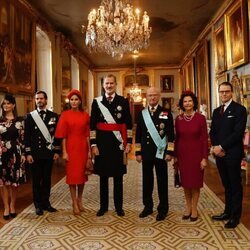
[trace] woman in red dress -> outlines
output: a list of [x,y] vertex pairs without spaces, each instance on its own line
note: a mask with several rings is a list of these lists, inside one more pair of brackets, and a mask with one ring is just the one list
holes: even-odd
[[85,173],[85,169],[88,158],[91,158],[90,152],[89,139],[89,115],[83,111],[82,104],[82,96],[78,90],[73,89],[68,95],[69,102],[71,109],[64,111],[61,115],[56,130],[55,137],[59,138],[63,138],[62,143],[63,157],[66,161],[66,182],[69,186],[72,200],[73,212],[75,215],[79,215],[84,210],[82,204],[82,196],[85,182],[87,181],[87,177]]
[[179,101],[179,107],[184,113],[176,117],[175,126],[176,131],[175,150],[176,159],[175,160],[180,171],[181,181],[184,191],[186,202],[186,210],[182,218],[187,220],[196,221],[198,217],[197,205],[198,203],[200,193],[200,189],[203,185],[204,168],[207,166],[208,150],[208,137],[206,121],[205,117],[196,111],[198,106],[198,101],[196,96],[190,91],[184,91]]

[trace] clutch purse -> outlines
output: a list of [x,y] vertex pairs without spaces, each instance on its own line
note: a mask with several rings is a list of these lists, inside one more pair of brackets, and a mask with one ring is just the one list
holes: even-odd
[[86,164],[85,173],[86,175],[90,175],[93,174],[94,170],[94,165],[91,159],[88,159]]
[[181,187],[181,183],[179,171],[177,164],[178,163],[174,163],[174,186],[177,188]]

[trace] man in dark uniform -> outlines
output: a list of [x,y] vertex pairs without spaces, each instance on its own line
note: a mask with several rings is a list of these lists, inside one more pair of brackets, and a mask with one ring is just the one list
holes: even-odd
[[242,206],[243,192],[241,180],[241,162],[244,155],[243,140],[244,132],[246,127],[247,115],[246,108],[238,103],[234,102],[232,98],[233,96],[233,88],[231,83],[227,82],[224,82],[219,85],[219,93],[222,104],[221,106],[214,110],[212,120],[210,134],[212,147],[211,152],[216,158],[216,162],[223,185],[225,189],[225,208],[222,214],[212,216],[212,219],[221,221],[224,220],[228,220],[224,228],[235,228],[239,223],[242,211]]
[[59,159],[60,147],[60,140],[54,140],[54,135],[56,127],[58,120],[58,116],[57,114],[46,109],[47,101],[47,94],[43,91],[38,91],[35,95],[35,101],[37,109],[28,114],[25,123],[25,150],[28,164],[31,164],[31,168],[33,195],[33,200],[36,210],[36,215],[43,215],[44,210],[51,212],[56,212],[57,210],[51,206],[49,199],[50,195],[51,185],[51,176],[53,161]]
[[132,135],[132,124],[128,100],[123,97],[116,94],[116,77],[113,75],[109,75],[104,78],[103,87],[105,91],[105,95],[95,98],[92,104],[90,127],[91,127],[90,140],[92,152],[92,156],[95,158],[94,173],[100,176],[100,208],[96,215],[99,216],[103,216],[108,210],[109,196],[108,183],[109,177],[113,177],[114,188],[113,192],[115,209],[118,216],[124,216],[125,214],[123,208],[123,176],[126,172],[126,155],[131,151]]
[[165,109],[158,104],[160,97],[160,92],[156,87],[152,87],[147,90],[147,95],[148,107],[140,112],[138,116],[136,132],[136,160],[140,163],[142,160],[143,186],[143,199],[144,209],[139,215],[140,219],[153,213],[153,202],[152,195],[154,183],[154,178],[153,169],[155,165],[157,180],[159,201],[158,212],[156,219],[157,221],[164,220],[167,215],[169,207],[168,202],[168,168],[167,161],[172,160],[173,150],[174,132],[173,119],[170,111]]

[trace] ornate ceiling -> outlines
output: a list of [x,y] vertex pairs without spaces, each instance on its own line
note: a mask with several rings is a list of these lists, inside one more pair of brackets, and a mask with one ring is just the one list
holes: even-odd
[[[151,35],[151,41],[148,49],[140,51],[140,56],[136,64],[143,66],[156,66],[179,65],[189,50],[196,40],[198,36],[225,1],[221,0],[134,0],[132,2],[134,7],[139,7],[142,11],[146,10],[150,17],[150,26],[152,26],[153,31]],[[90,10],[99,7],[101,0],[38,0],[27,0],[52,23],[57,31],[61,31],[67,36],[69,36],[72,41],[78,48],[90,61],[96,67],[114,67],[129,66],[133,63],[131,55],[124,56],[122,60],[118,61],[105,54],[90,54],[85,44],[85,36],[81,32],[81,25],[87,25],[87,17]]]

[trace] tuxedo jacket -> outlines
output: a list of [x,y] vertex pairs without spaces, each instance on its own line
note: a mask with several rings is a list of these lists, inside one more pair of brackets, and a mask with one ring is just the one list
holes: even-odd
[[[58,139],[54,139],[54,144],[53,142],[54,149],[52,150],[48,149],[48,143],[45,139],[30,113],[26,116],[25,123],[25,132],[24,136],[25,148],[26,155],[32,155],[33,158],[40,159],[49,159],[53,158],[54,153],[60,153],[60,142],[62,142]],[[44,122],[49,131],[51,136],[54,136],[55,131],[58,120],[58,115],[50,110],[46,110],[46,114],[45,117]]]
[[[136,131],[136,140],[135,138],[136,146],[136,150],[135,154],[138,155],[142,155],[142,159],[145,160],[151,160],[155,159],[157,148],[147,128],[143,118],[142,111],[138,114],[138,115]],[[171,112],[158,105],[157,109],[151,117],[154,124],[161,138],[164,138],[165,134],[167,137],[167,141],[169,142],[173,142],[174,140],[174,133],[173,118]],[[169,154],[172,155],[174,151],[166,149],[169,146],[166,146],[165,154]]]
[[212,146],[219,145],[222,147],[225,152],[225,157],[232,158],[243,158],[244,156],[243,140],[244,132],[246,127],[247,115],[246,108],[243,106],[233,101],[232,101],[223,114],[219,111],[221,110],[221,106],[215,109],[213,113],[210,134],[211,142]]

